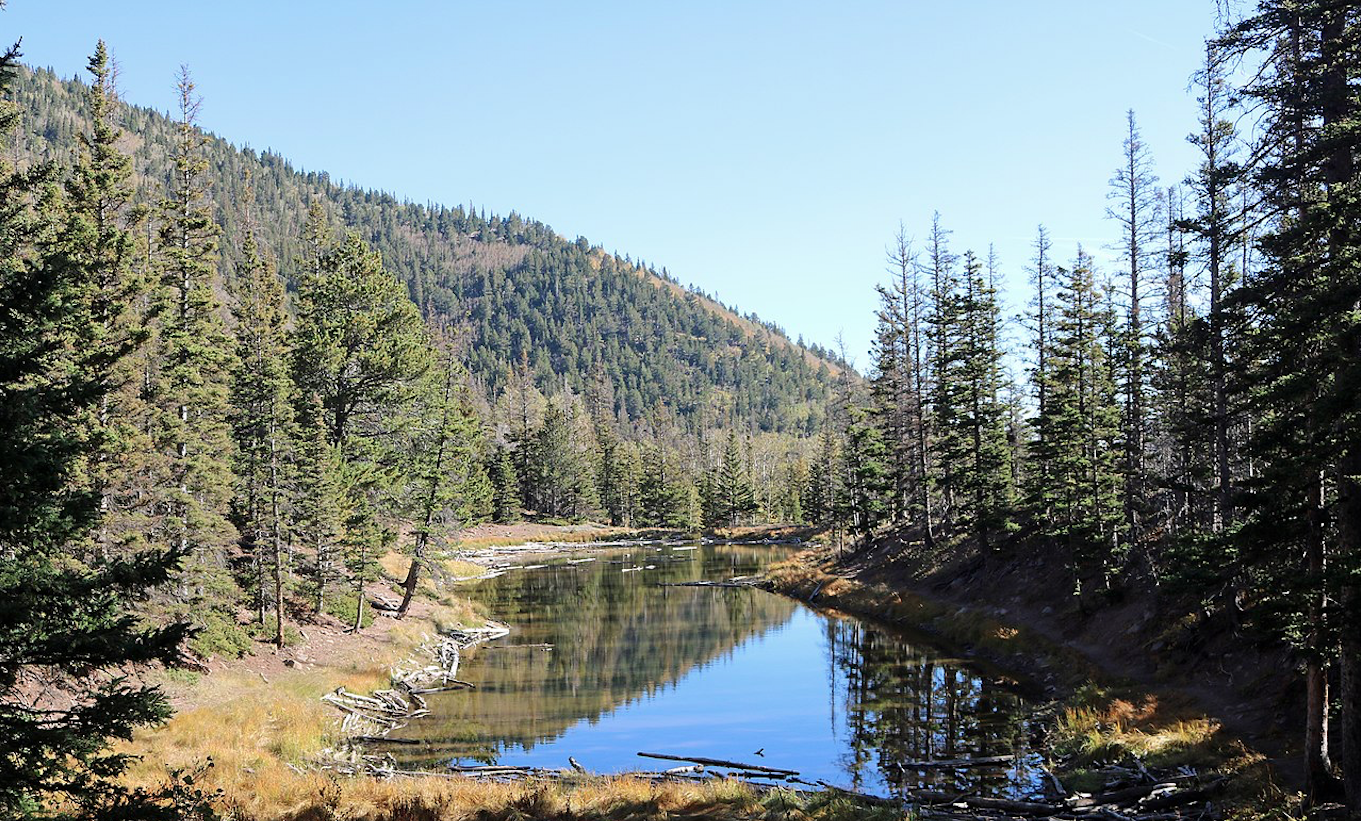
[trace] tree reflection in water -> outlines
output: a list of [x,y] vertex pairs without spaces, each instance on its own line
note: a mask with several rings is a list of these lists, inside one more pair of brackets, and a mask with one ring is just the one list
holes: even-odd
[[[759,762],[752,751],[766,747],[771,764],[878,794],[918,786],[1017,794],[1029,784],[1025,703],[1004,686],[880,629],[848,617],[818,614],[779,596],[753,590],[658,586],[658,582],[682,582],[752,574],[789,553],[780,548],[706,545],[699,549],[639,548],[574,565],[562,560],[546,568],[510,572],[469,589],[495,617],[514,626],[511,636],[469,653],[459,672],[478,689],[428,697],[432,713],[399,733],[426,743],[392,750],[408,766],[437,767],[450,760],[560,767],[573,754],[593,769],[615,771],[639,767],[638,749]],[[1021,764],[1008,768],[948,770],[907,767],[922,760],[1017,753]]]

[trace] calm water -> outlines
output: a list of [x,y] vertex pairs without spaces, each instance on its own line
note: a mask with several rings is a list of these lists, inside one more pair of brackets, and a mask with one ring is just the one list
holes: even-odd
[[[855,619],[819,613],[782,597],[752,589],[660,587],[656,583],[726,578],[754,573],[788,553],[781,548],[708,545],[697,547],[644,547],[575,564],[561,559],[545,568],[513,571],[468,589],[497,618],[513,626],[512,635],[467,653],[459,674],[478,689],[427,697],[433,713],[400,732],[427,743],[391,749],[410,766],[494,763],[560,768],[573,756],[589,769],[605,772],[675,766],[635,756],[640,751],[718,758],[798,770],[803,777],[884,795],[919,786],[980,790],[986,794],[1026,795],[1037,786],[1025,703],[1013,689],[899,636]],[[1015,754],[1015,764],[957,770],[914,767],[917,761]]]

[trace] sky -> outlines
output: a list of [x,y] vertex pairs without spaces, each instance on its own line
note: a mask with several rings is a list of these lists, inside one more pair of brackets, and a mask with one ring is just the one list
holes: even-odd
[[187,64],[203,98],[201,124],[234,143],[277,152],[299,167],[417,202],[472,204],[503,215],[513,211],[653,266],[809,341],[835,348],[839,337],[858,368],[866,368],[877,300],[873,286],[886,278],[886,249],[901,225],[921,243],[937,210],[957,252],[996,246],[1011,314],[1027,300],[1025,270],[1037,224],[1047,225],[1059,257],[1072,258],[1079,242],[1112,267],[1116,226],[1106,217],[1108,182],[1120,161],[1126,109],[1134,109],[1163,185],[1179,182],[1196,163],[1185,136],[1195,128],[1195,102],[1188,86],[1216,20],[1215,0],[1064,0],[1027,4],[1012,0],[780,2],[754,0],[442,2],[427,0],[192,3],[144,0],[10,0],[0,15],[0,41],[22,36],[25,61],[68,77],[81,72],[99,37],[110,45],[120,69],[120,91],[129,102],[167,111],[174,107],[176,70]]

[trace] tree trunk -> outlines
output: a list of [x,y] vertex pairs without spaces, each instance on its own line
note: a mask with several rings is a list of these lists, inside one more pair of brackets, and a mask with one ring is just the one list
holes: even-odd
[[1311,588],[1308,617],[1309,625],[1308,648],[1309,656],[1306,666],[1306,690],[1307,700],[1305,738],[1305,758],[1308,800],[1314,806],[1337,794],[1338,782],[1332,772],[1329,757],[1328,726],[1328,682],[1324,656],[1326,651],[1322,645],[1325,632],[1324,617],[1326,602],[1324,582],[1325,556],[1324,532],[1325,522],[1324,497],[1322,476],[1317,473],[1310,489],[1309,527],[1307,547],[1307,564]]

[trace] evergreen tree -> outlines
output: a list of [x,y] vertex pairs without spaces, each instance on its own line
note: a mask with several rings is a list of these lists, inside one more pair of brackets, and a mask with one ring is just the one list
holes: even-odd
[[758,509],[750,479],[735,432],[730,431],[721,460],[710,481],[712,504],[712,521],[717,526],[736,527]]
[[961,346],[962,325],[959,275],[956,269],[957,256],[949,251],[948,242],[949,231],[943,228],[938,213],[933,218],[928,245],[930,287],[926,320],[927,336],[930,342],[930,425],[932,432],[932,457],[929,462],[941,503],[939,518],[943,528],[948,532],[959,513],[956,496],[958,491],[957,467],[966,458],[967,444],[964,438],[960,389],[962,384],[957,372],[963,361]]
[[248,223],[243,230],[242,262],[235,275],[233,314],[236,322],[237,349],[231,396],[237,455],[237,517],[244,546],[255,562],[258,616],[265,623],[268,606],[275,612],[275,645],[283,649],[283,598],[287,568],[288,513],[292,481],[289,472],[294,436],[294,429],[284,288],[272,262],[263,256],[257,242],[254,227]]
[[293,373],[300,395],[320,400],[330,444],[338,450],[340,463],[335,479],[342,485],[347,509],[340,543],[348,576],[357,597],[354,629],[363,627],[364,585],[378,576],[377,559],[396,535],[383,519],[395,505],[391,497],[403,464],[402,432],[412,423],[412,410],[431,365],[428,334],[405,289],[383,268],[382,260],[351,232],[336,246],[323,239],[312,271],[305,271],[299,284],[297,325],[293,337]]
[[1036,521],[1046,521],[1050,515],[1048,490],[1052,485],[1051,465],[1048,460],[1052,450],[1047,426],[1052,419],[1048,406],[1052,368],[1051,350],[1053,334],[1055,303],[1055,272],[1052,257],[1052,244],[1045,228],[1042,224],[1037,230],[1030,275],[1035,290],[1028,319],[1031,336],[1030,348],[1034,359],[1030,374],[1036,406],[1033,444],[1030,449],[1034,458],[1029,460],[1031,470],[1027,482],[1026,508]]
[[[76,199],[67,215],[52,211],[56,203],[41,197],[47,168],[18,172],[0,151],[0,388],[0,455],[6,467],[0,474],[0,734],[5,740],[0,763],[0,813],[7,817],[63,817],[73,811],[92,819],[186,817],[201,808],[176,806],[170,791],[134,790],[120,781],[132,758],[111,749],[111,741],[130,739],[135,729],[165,721],[171,710],[159,689],[131,682],[124,673],[129,666],[155,661],[173,665],[187,636],[187,625],[146,626],[130,612],[132,605],[168,578],[180,558],[175,551],[144,550],[116,557],[75,561],[70,548],[98,529],[105,486],[77,481],[80,472],[102,445],[101,428],[91,425],[117,385],[104,375],[129,353],[128,336],[102,336],[88,321],[118,313],[122,306],[103,287],[110,273],[126,274],[116,248],[110,256],[87,253],[98,236],[120,245],[127,237],[115,223],[98,223],[86,200]],[[106,51],[101,42],[89,65],[95,79],[94,99],[111,92]],[[7,88],[18,57],[17,45],[0,55],[0,92]],[[9,141],[16,110],[0,97],[0,143]],[[51,699],[35,702],[27,684],[40,680]],[[86,154],[80,184],[89,186],[95,162]],[[51,218],[65,219],[53,248]],[[96,296],[110,296],[106,314],[91,314],[90,307],[106,307]]]
[[1123,161],[1110,181],[1108,216],[1116,222],[1121,232],[1119,248],[1127,267],[1124,283],[1127,306],[1118,362],[1123,403],[1122,437],[1124,448],[1124,486],[1122,492],[1126,528],[1137,534],[1146,514],[1148,486],[1146,455],[1148,438],[1147,399],[1148,322],[1144,304],[1148,297],[1155,242],[1161,228],[1157,180],[1152,171],[1152,160],[1131,108],[1126,115],[1127,132],[1123,144]]
[[409,469],[414,527],[410,566],[403,584],[403,597],[395,616],[400,619],[406,614],[418,585],[421,566],[427,561],[431,541],[483,519],[491,505],[491,488],[480,459],[481,427],[467,399],[466,374],[446,333],[436,335],[437,361],[418,412],[411,445],[412,464]]
[[886,464],[888,453],[879,428],[865,408],[851,408],[843,462],[844,478],[842,482],[844,489],[840,499],[845,511],[839,518],[847,522],[850,529],[863,540],[870,538],[886,513],[885,496],[892,486]]
[[[639,523],[646,526],[665,527],[684,527],[688,521],[686,490],[672,459],[662,446],[655,443],[643,446],[642,461],[638,492],[639,498]],[[707,516],[700,517],[707,522]]]
[[493,452],[487,468],[492,490],[491,517],[493,521],[504,524],[519,520],[521,506],[520,485],[511,451],[507,447],[499,446]]
[[149,434],[148,410],[140,361],[147,341],[150,285],[146,272],[133,265],[137,261],[136,235],[145,218],[145,210],[133,202],[131,160],[118,149],[121,133],[114,121],[117,101],[107,49],[101,40],[87,66],[92,78],[88,91],[91,132],[81,135],[75,163],[64,184],[63,217],[51,249],[53,263],[76,289],[65,309],[71,313],[76,336],[69,344],[78,355],[72,367],[87,372],[84,378],[99,382],[99,398],[80,422],[91,444],[79,474],[98,499],[100,518],[92,539],[95,556],[108,557],[123,551],[137,551],[146,545],[151,516],[143,476],[155,473],[155,466],[146,464],[154,453]]
[[327,442],[327,427],[320,398],[313,394],[301,401],[298,413],[298,438],[293,469],[296,485],[295,517],[291,526],[300,544],[312,553],[310,583],[315,613],[320,614],[326,611],[328,591],[340,580],[340,546],[346,515],[346,503],[339,477],[343,465],[339,448]]
[[[1361,207],[1357,139],[1361,108],[1355,89],[1361,78],[1361,26],[1352,3],[1262,0],[1256,13],[1228,32],[1217,45],[1223,58],[1251,54],[1264,65],[1243,90],[1265,110],[1256,178],[1270,222],[1259,243],[1264,261],[1235,296],[1259,322],[1247,340],[1253,406],[1259,418],[1251,443],[1252,454],[1266,464],[1246,489],[1247,525],[1237,538],[1248,546],[1247,562],[1264,580],[1262,588],[1294,622],[1308,658],[1305,753],[1311,798],[1326,799],[1333,780],[1330,757],[1334,750],[1349,813],[1361,816],[1361,390]],[[1329,739],[1325,666],[1335,658],[1338,668],[1336,734]],[[1203,104],[1212,124],[1219,120],[1210,104]],[[1221,464],[1218,478],[1228,478]]]
[[990,553],[995,535],[1007,529],[1012,507],[1011,465],[1006,432],[1006,410],[1002,401],[1002,350],[1000,346],[1000,313],[994,284],[995,262],[990,256],[988,276],[977,258],[970,252],[965,255],[964,288],[960,310],[963,327],[957,376],[959,380],[960,421],[967,458],[960,462],[959,488],[972,503],[962,517],[969,521],[982,550]]
[[1075,266],[1057,271],[1060,285],[1051,351],[1052,374],[1045,416],[1037,422],[1050,433],[1036,458],[1048,460],[1054,472],[1051,486],[1032,490],[1032,496],[1053,513],[1043,524],[1046,533],[1068,551],[1075,595],[1081,596],[1093,578],[1105,585],[1114,555],[1115,529],[1120,519],[1119,478],[1115,457],[1119,431],[1119,415],[1109,356],[1114,321],[1098,289],[1090,259],[1080,248]]
[[226,572],[225,552],[238,534],[229,519],[232,485],[233,440],[230,422],[229,388],[234,348],[213,289],[219,233],[203,184],[207,164],[202,155],[203,138],[196,125],[199,102],[187,69],[181,69],[178,83],[180,118],[174,149],[174,174],[168,191],[156,211],[160,224],[156,263],[161,283],[156,297],[160,336],[152,352],[156,376],[149,392],[159,411],[151,435],[166,473],[162,488],[164,511],[156,519],[159,538],[176,545],[187,557],[183,586],[185,615],[202,624],[206,612],[210,619],[231,624],[235,603],[221,595],[232,588]]

